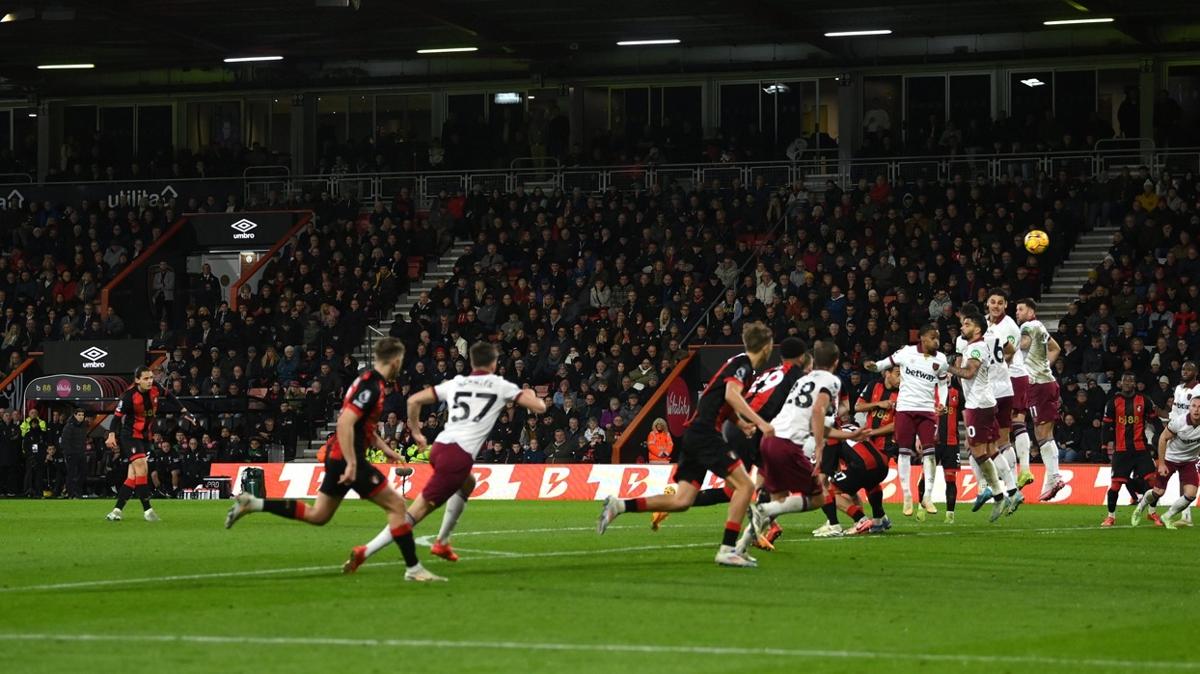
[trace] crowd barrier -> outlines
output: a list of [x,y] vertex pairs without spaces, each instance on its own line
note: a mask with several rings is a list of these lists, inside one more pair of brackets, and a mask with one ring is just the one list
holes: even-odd
[[[484,500],[577,501],[598,500],[612,494],[624,499],[659,495],[670,480],[674,466],[669,464],[478,464],[472,469],[478,484],[471,498]],[[235,495],[240,489],[241,472],[248,466],[263,468],[267,498],[314,499],[325,474],[324,465],[313,463],[254,464],[222,463],[212,465],[211,475],[231,478]],[[1104,504],[1111,477],[1110,465],[1069,464],[1060,472],[1067,485],[1052,502],[1057,504],[1098,505]],[[415,473],[406,478],[397,477],[394,465],[381,464],[377,466],[406,497],[416,497],[431,476],[432,468],[426,464],[412,464]],[[977,485],[970,469],[965,466],[959,474],[958,502],[968,508],[977,493]],[[896,470],[892,468],[884,487],[885,498],[891,503],[901,500]],[[1035,502],[1043,473],[1042,465],[1033,465],[1036,482],[1024,491],[1029,502]],[[1178,477],[1173,477],[1162,502],[1169,503],[1178,496]],[[940,470],[934,492],[935,502],[944,503],[944,483]],[[703,488],[723,486],[723,481],[708,473]],[[920,467],[913,468],[913,486],[920,478]],[[1128,493],[1122,489],[1120,504],[1128,504]],[[349,498],[358,498],[352,491]]]

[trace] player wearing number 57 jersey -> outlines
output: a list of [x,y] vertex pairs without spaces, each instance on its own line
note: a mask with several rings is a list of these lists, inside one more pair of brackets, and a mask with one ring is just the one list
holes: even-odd
[[253,512],[264,512],[321,526],[331,519],[350,490],[380,506],[388,513],[388,543],[397,543],[406,564],[405,581],[439,581],[445,579],[428,572],[418,561],[411,525],[407,522],[403,497],[388,486],[386,478],[366,460],[367,446],[377,447],[394,460],[400,458],[375,432],[382,409],[387,385],[395,380],[403,362],[404,346],[398,339],[388,337],[376,342],[372,367],[363,371],[348,388],[337,421],[336,436],[330,442],[325,461],[325,476],[314,504],[310,507],[302,501],[286,499],[263,500],[243,491],[226,516],[225,527],[229,528],[241,518]]
[[[533,392],[494,374],[498,356],[495,345],[480,341],[470,348],[472,371],[468,376],[457,376],[409,397],[407,402],[408,422],[414,441],[423,449],[427,443],[421,431],[421,409],[442,401],[447,406],[448,418],[444,429],[433,443],[429,453],[433,475],[408,509],[407,522],[412,528],[443,504],[447,506],[439,533],[430,552],[451,562],[459,559],[449,545],[450,535],[475,487],[475,480],[471,472],[475,458],[490,434],[498,417],[510,401],[536,414],[544,414],[547,404]],[[369,557],[387,546],[388,531],[384,529],[367,545],[354,548],[343,570],[352,573]]]

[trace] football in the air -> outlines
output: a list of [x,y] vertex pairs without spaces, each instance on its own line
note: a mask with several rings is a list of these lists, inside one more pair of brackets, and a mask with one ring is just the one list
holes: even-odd
[[1033,254],[1040,254],[1046,250],[1049,244],[1049,238],[1046,232],[1041,230],[1031,230],[1024,236],[1024,244],[1027,251]]

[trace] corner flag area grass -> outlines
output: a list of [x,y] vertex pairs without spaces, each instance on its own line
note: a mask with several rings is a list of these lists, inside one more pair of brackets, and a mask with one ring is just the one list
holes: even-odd
[[[159,502],[160,523],[145,523],[135,502],[121,523],[104,522],[109,501],[6,502],[0,508],[0,672],[226,671],[499,672],[914,672],[1065,672],[1200,671],[1191,625],[1198,597],[1195,573],[1200,555],[1200,531],[1128,527],[1129,507],[1122,507],[1117,529],[1101,529],[1102,507],[1029,506],[994,525],[960,505],[958,524],[944,525],[940,513],[923,525],[894,513],[895,529],[883,535],[816,541],[809,532],[821,522],[818,513],[785,516],[776,553],[757,553],[759,569],[724,569],[713,564],[725,507],[699,509],[669,517],[660,533],[650,532],[648,515],[622,515],[602,538],[593,531],[600,503],[471,502],[452,541],[463,559],[453,565],[428,555],[428,537],[419,550],[428,568],[451,579],[447,584],[406,584],[394,545],[350,577],[339,572],[348,551],[380,531],[384,514],[369,503],[349,502],[323,529],[255,513],[227,532],[221,525],[228,502]],[[418,526],[417,535],[435,534],[437,520]]]

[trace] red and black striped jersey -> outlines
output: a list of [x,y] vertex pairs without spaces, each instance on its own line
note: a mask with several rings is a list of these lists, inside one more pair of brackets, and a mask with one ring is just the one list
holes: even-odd
[[[368,443],[373,436],[382,413],[387,384],[385,378],[371,367],[360,373],[347,390],[343,400],[341,413],[351,412],[357,415],[354,430],[354,450],[356,458],[361,462],[365,460],[365,454]],[[336,430],[329,442],[329,457],[333,459],[344,459],[344,454],[336,435]]]
[[770,421],[779,413],[793,386],[803,375],[803,367],[790,362],[786,362],[766,370],[756,377],[744,394],[749,406],[764,419]]
[[135,385],[128,388],[121,396],[114,411],[111,431],[121,437],[129,437],[140,440],[151,440],[153,433],[153,421],[157,414],[160,400],[164,398],[174,399],[172,395],[155,382],[148,391],[142,392]]
[[1109,401],[1105,411],[1104,422],[1109,440],[1113,442],[1114,452],[1147,451],[1149,447],[1146,438],[1146,425],[1147,419],[1157,418],[1157,414],[1151,401],[1141,393],[1128,396],[1118,394]]
[[938,424],[938,434],[937,441],[940,446],[955,446],[959,444],[958,431],[958,421],[961,415],[961,408],[963,396],[961,386],[957,378],[953,378],[947,389],[947,401],[941,401],[937,397],[939,391],[935,390],[935,406],[945,406],[946,412],[939,415]]
[[[866,386],[861,393],[859,400],[871,403],[875,403],[885,400],[890,400],[893,404],[891,409],[873,409],[867,412],[864,427],[868,429],[878,429],[893,423],[895,412],[895,403],[899,393],[899,389],[888,389],[881,380]],[[870,441],[876,449],[881,451],[887,446],[891,436],[884,435],[872,437]]]
[[688,428],[694,427],[699,430],[721,433],[723,423],[732,412],[725,400],[725,386],[730,382],[741,384],[745,389],[752,382],[754,370],[749,357],[745,352],[729,358],[717,371],[703,389],[697,402],[696,411],[686,424]]

